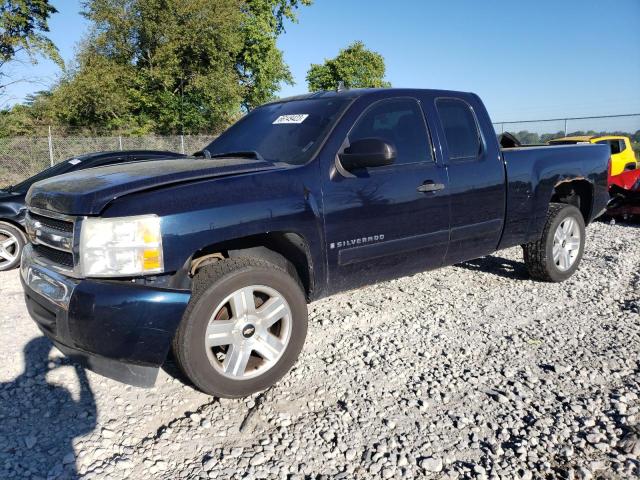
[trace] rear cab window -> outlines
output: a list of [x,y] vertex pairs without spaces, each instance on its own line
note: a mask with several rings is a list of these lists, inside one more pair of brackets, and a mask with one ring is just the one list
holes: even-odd
[[441,98],[436,100],[436,107],[445,136],[449,154],[449,159],[454,160],[472,160],[478,157],[481,152],[481,138],[475,116],[469,104],[462,100],[453,98]]
[[356,122],[348,136],[349,145],[357,140],[372,138],[378,138],[395,147],[397,155],[394,165],[409,164],[423,162],[433,162],[431,151],[431,145],[423,113],[419,102],[412,98],[393,98],[378,101],[369,106]]

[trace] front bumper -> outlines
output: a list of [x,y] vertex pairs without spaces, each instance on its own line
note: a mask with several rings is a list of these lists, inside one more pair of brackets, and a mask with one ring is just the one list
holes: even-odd
[[67,277],[49,268],[34,257],[31,246],[27,244],[23,253],[21,267],[21,280],[24,288],[26,305],[30,314],[40,329],[66,355],[76,359],[95,372],[122,382],[138,386],[152,386],[155,382],[159,368],[165,360],[174,335],[191,295],[189,291],[151,287],[124,281],[77,279]]

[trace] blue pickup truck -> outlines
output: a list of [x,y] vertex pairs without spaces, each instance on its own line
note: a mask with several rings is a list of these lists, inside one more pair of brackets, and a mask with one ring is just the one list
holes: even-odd
[[171,349],[183,373],[202,391],[221,397],[241,397],[269,387],[291,368],[301,351],[307,332],[307,303],[334,293],[483,256],[502,249],[522,244],[525,262],[533,279],[561,282],[578,269],[585,243],[585,226],[603,212],[608,201],[607,172],[610,150],[602,145],[545,146],[501,148],[485,108],[476,94],[448,91],[408,89],[367,89],[314,93],[273,102],[253,110],[192,158],[132,163],[77,172],[36,183],[28,192],[26,226],[30,243],[25,247],[21,269],[27,307],[38,326],[64,353],[78,359],[99,373],[137,386],[151,386]]

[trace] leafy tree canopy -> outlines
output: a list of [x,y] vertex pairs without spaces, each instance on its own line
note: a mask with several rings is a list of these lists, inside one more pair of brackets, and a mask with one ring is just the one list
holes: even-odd
[[117,131],[125,133],[178,133],[219,132],[244,111],[270,100],[278,89],[281,82],[292,82],[291,75],[276,44],[287,20],[295,21],[295,11],[299,6],[310,4],[311,0],[85,0],[83,13],[90,22],[91,30],[80,46],[74,64],[68,68],[49,96],[42,98],[43,108],[56,125],[90,129],[96,131]]
[[367,49],[362,41],[357,41],[341,50],[335,58],[326,60],[323,64],[312,64],[306,78],[310,91],[335,89],[341,80],[346,88],[367,88],[390,87],[390,83],[384,79],[386,70],[384,58],[381,54]]
[[37,60],[37,55],[43,55],[62,65],[62,61],[54,44],[44,34],[49,31],[48,24],[48,18],[58,11],[46,0],[4,0],[0,5],[0,60],[2,64],[13,60],[18,53],[25,52],[33,63]]
[[242,24],[243,36],[243,43],[242,48],[237,57],[237,69],[241,84],[244,90],[243,101],[243,106],[249,110],[273,98],[281,83],[293,84],[293,80],[288,67],[283,60],[282,53],[276,46],[277,37],[284,32],[284,20],[296,21],[295,11],[298,6],[311,4],[313,0],[246,0],[242,6],[244,16]]
[[159,133],[180,132],[183,126],[188,131],[214,130],[227,123],[237,111],[243,95],[235,73],[235,58],[242,43],[242,34],[238,27],[242,20],[242,14],[236,0],[93,0],[85,3],[85,16],[91,21],[92,29],[79,51],[75,64],[53,91],[51,106],[54,116],[64,125],[109,130],[121,130],[137,133],[155,132]]

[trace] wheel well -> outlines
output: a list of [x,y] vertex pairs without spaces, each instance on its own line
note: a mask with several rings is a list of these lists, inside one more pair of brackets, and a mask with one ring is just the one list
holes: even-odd
[[27,240],[25,230],[23,226],[17,222],[15,221],[3,218],[0,218],[0,223],[5,223],[10,225],[18,229],[22,234],[25,241],[26,242]]
[[200,250],[193,255],[190,262],[189,272],[192,276],[203,266],[223,259],[247,256],[262,258],[283,268],[293,275],[298,277],[304,287],[307,298],[311,298],[314,289],[313,268],[309,247],[305,239],[298,234],[291,232],[271,232],[231,240],[210,245]]
[[574,180],[573,181],[563,182],[556,185],[550,202],[570,204],[577,207],[581,211],[585,224],[588,224],[591,215],[593,196],[593,187],[587,180]]

